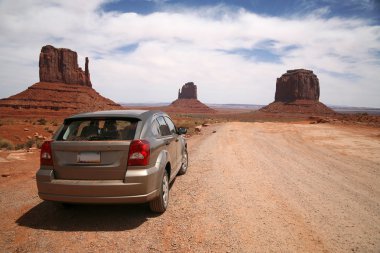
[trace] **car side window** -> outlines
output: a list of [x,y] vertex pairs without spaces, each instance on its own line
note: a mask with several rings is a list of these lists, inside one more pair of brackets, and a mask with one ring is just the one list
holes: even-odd
[[157,118],[158,123],[159,125],[159,129],[162,136],[166,136],[171,134],[170,131],[170,130],[163,117],[161,116]]
[[170,118],[166,117],[165,116],[165,120],[168,126],[171,133],[171,134],[175,134],[177,133],[176,128],[174,124]]
[[154,119],[152,123],[152,132],[155,137],[157,137],[161,136],[159,128],[159,125],[156,119]]

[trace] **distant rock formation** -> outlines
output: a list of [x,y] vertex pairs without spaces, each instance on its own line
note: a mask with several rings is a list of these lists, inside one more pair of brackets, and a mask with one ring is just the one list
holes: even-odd
[[25,109],[32,114],[32,109],[43,110],[51,110],[56,112],[59,111],[67,111],[68,114],[78,112],[84,112],[100,110],[121,109],[121,106],[109,99],[102,96],[92,88],[87,86],[59,83],[55,83],[39,82],[29,87],[25,90],[17,94],[5,99],[0,99],[0,108],[16,109],[19,114],[21,110]]
[[299,69],[295,69],[293,70],[289,70],[279,78],[277,78],[276,84],[275,101],[272,103],[260,109],[260,111],[274,113],[290,113],[313,114],[330,114],[335,113],[334,111],[319,101],[320,91],[319,81],[316,75],[311,70]]
[[168,106],[164,109],[165,111],[170,112],[193,113],[213,113],[217,112],[213,109],[204,104],[197,99],[197,87],[193,82],[189,82],[184,85],[181,87],[183,88],[178,91],[178,99],[174,101]]
[[319,101],[320,92],[319,81],[316,75],[311,70],[299,69],[289,70],[279,78],[277,78],[276,85],[275,102],[289,102],[297,100],[308,100]]
[[87,56],[85,62],[85,72],[78,66],[77,53],[69,49],[63,48],[56,48],[50,45],[45,45],[47,46],[42,47],[39,60],[39,70],[40,82],[49,82],[71,84],[75,84],[87,86],[92,88],[89,71],[89,61]]
[[197,99],[197,87],[193,82],[189,82],[184,85],[181,87],[183,88],[178,91],[178,99]]
[[0,115],[21,116],[39,116],[43,115],[50,116],[66,116],[74,113],[101,110],[121,109],[123,107],[109,99],[102,96],[92,88],[88,65],[89,61],[86,56],[85,71],[78,67],[77,58],[77,53],[69,49],[58,49],[48,45],[43,47],[41,51],[39,65],[40,81],[21,92],[8,98],[0,99]]
[[186,113],[213,113],[217,112],[213,109],[204,104],[197,99],[178,99],[174,101],[169,105],[169,106],[165,108],[165,111],[169,112]]

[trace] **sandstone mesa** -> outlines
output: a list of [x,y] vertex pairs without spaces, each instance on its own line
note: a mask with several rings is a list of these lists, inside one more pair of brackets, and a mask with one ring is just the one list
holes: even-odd
[[92,87],[89,71],[89,60],[87,56],[85,59],[85,72],[78,66],[77,53],[69,49],[63,48],[56,48],[50,45],[45,45],[47,46],[42,47],[39,60],[39,72],[40,82],[55,82],[69,84],[77,84]]
[[188,82],[183,85],[181,89],[179,89],[178,94],[178,99],[174,101],[166,108],[165,107],[165,111],[172,112],[172,111],[176,112],[187,113],[213,113],[217,112],[213,109],[204,104],[198,100],[197,91],[197,86],[192,82]]
[[279,78],[277,78],[276,84],[275,101],[268,105],[260,109],[260,111],[274,113],[280,113],[325,114],[334,114],[335,112],[319,101],[320,91],[319,79],[311,70],[301,69],[295,69],[293,70],[289,70]]

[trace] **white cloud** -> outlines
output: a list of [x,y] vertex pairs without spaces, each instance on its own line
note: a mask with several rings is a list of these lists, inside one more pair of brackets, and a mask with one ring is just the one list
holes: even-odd
[[[380,88],[376,82],[380,79],[379,68],[380,27],[371,25],[364,20],[335,18],[325,19],[322,11],[301,17],[281,18],[260,16],[243,10],[231,9],[223,5],[198,9],[179,9],[145,15],[140,15],[133,13],[105,13],[99,8],[104,1],[87,1],[79,6],[76,1],[36,1],[24,2],[22,8],[14,1],[9,0],[0,2],[0,66],[2,70],[0,74],[0,86],[2,97],[9,96],[38,81],[38,57],[40,48],[44,45],[51,44],[57,47],[65,47],[77,51],[80,57],[79,64],[83,66],[85,56],[90,56],[90,69],[93,85],[100,93],[116,101],[131,102],[169,102],[176,99],[178,88],[188,81],[194,81],[198,86],[200,100],[205,102],[218,103],[241,103],[264,104],[273,101],[276,79],[288,69],[301,68],[313,69],[320,79],[322,102],[330,104],[342,104],[360,106],[380,106],[377,96],[380,95]],[[273,41],[273,53],[281,55],[281,63],[260,62],[233,53],[235,49],[250,49],[264,41]],[[136,45],[135,50],[125,50],[126,45]],[[285,50],[290,46],[293,50]]]

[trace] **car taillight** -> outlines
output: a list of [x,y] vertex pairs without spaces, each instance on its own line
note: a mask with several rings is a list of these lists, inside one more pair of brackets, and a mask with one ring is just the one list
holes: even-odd
[[41,148],[40,159],[40,164],[43,165],[51,166],[53,165],[53,161],[51,147],[51,142],[53,141],[46,141],[42,144]]
[[133,140],[130,145],[128,159],[128,166],[144,166],[149,164],[150,152],[150,145],[148,141],[144,140]]

